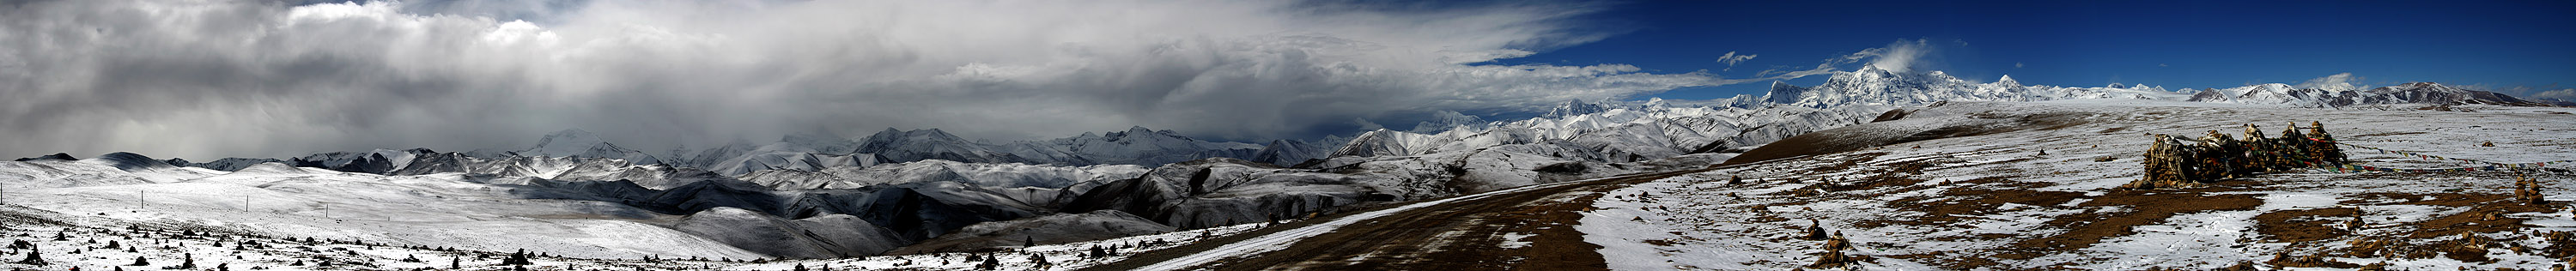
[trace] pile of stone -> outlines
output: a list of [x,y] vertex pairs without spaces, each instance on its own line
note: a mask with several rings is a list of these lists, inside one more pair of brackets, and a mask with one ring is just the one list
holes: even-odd
[[1839,232],[1835,232],[1826,241],[1823,247],[1824,251],[1815,262],[1805,267],[1819,269],[1849,269],[1859,267],[1861,259],[1844,253],[1843,251],[1852,249],[1851,242]]
[[2292,123],[2279,137],[2267,137],[2256,125],[2244,125],[2243,140],[2212,130],[2198,139],[2190,139],[2172,135],[2152,134],[2154,143],[2144,155],[2145,175],[2139,180],[2123,186],[2130,189],[2183,188],[2198,187],[2210,182],[2227,179],[2313,167],[2330,167],[2345,164],[2345,157],[2320,123],[2312,122],[2312,127],[2301,128]]
[[2516,201],[2528,205],[2546,205],[2547,202],[2540,190],[2540,185],[2537,178],[2533,178],[2516,171],[2515,179],[2516,179],[2514,192]]
[[1854,248],[1852,243],[1840,231],[1834,231],[1829,234],[1816,219],[1810,219],[1811,224],[1795,239],[1814,241],[1824,241],[1821,253],[1816,253],[1819,257],[1815,262],[1800,269],[1851,269],[1858,268],[1865,258],[1848,255],[1843,252]]

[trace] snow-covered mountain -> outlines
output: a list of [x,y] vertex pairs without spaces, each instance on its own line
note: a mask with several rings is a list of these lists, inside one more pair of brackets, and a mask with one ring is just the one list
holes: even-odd
[[2303,89],[2279,82],[2230,88],[2172,91],[2160,87],[2141,85],[2114,85],[2103,87],[2067,87],[2021,84],[2007,75],[1988,83],[1969,82],[1938,71],[1916,72],[1896,72],[1865,66],[1857,70],[1835,73],[1824,83],[1810,88],[1775,82],[1763,100],[1769,103],[1821,108],[1856,105],[1909,105],[1945,101],[2032,101],[2078,99],[2150,99],[2176,101],[2213,102],[2300,107],[2338,107],[2385,104],[2475,104],[2542,105],[2536,102],[2491,92],[2471,90],[2430,82],[2411,83],[2363,90],[2348,83],[2325,84]]
[[[375,173],[379,174],[388,173],[401,169],[409,164],[419,156],[435,153],[432,149],[417,149],[397,150],[381,149],[365,152],[341,152],[321,153],[285,160],[284,162],[293,166],[319,168],[345,172]],[[255,164],[258,162],[271,161],[275,159],[259,159],[227,158],[216,161],[229,164],[210,164],[206,166],[239,166],[245,163]]]
[[1078,136],[1046,140],[1018,141],[997,144],[965,139],[938,129],[901,130],[887,129],[858,140],[851,140],[818,133],[791,135],[774,144],[760,145],[738,142],[700,151],[681,164],[733,175],[771,169],[817,170],[835,166],[864,166],[882,163],[899,163],[929,160],[942,160],[975,163],[1005,163],[1079,165],[1111,164],[1156,165],[1213,157],[1251,157],[1260,153],[1264,146],[1245,143],[1208,141],[1181,135],[1173,131],[1133,127],[1126,131],[1102,133],[1088,133]]
[[[1436,133],[1461,127],[1472,129],[1481,129],[1490,126],[1490,122],[1473,115],[1468,115],[1455,111],[1433,111],[1433,119],[1416,124],[1413,129],[1407,132],[1422,133]],[[1578,106],[1575,104],[1595,105],[1577,100],[1568,102],[1560,107],[1560,111],[1570,112],[1574,110],[1564,108]],[[1553,112],[1549,115],[1554,115],[1563,112]]]
[[1589,102],[1578,99],[1568,101],[1551,108],[1539,117],[1544,118],[1559,118],[1580,115],[1593,114],[1605,112],[1616,107],[1610,104],[1602,103]]
[[[2509,173],[2489,170],[2392,173],[2307,168],[2284,173],[2234,177],[2205,189],[2124,189],[2145,172],[2140,152],[2158,143],[2140,134],[2199,135],[2211,130],[2232,134],[2251,123],[2268,132],[2283,130],[2283,121],[2319,122],[2336,137],[2352,143],[2509,163],[2566,160],[2571,108],[2466,105],[2476,112],[2429,110],[2359,110],[2168,101],[2066,100],[2035,102],[1955,102],[1908,108],[1910,116],[1814,133],[1793,140],[1831,143],[1776,147],[1814,156],[1758,166],[1718,170],[1626,186],[1585,204],[1574,226],[1584,243],[1600,245],[1613,270],[1715,269],[1720,270],[1818,269],[1820,241],[1785,241],[1810,228],[1853,242],[1851,258],[1873,257],[1858,270],[2089,269],[2093,270],[2250,269],[2547,269],[2563,263],[2550,251],[2456,245],[2463,242],[2504,243],[2535,247],[2563,247],[2571,239],[2532,238],[2528,232],[2564,230],[2565,210],[2513,200],[2453,201],[2465,195],[2501,199],[2526,192],[2509,187],[2525,176],[2570,176],[2560,164]],[[2461,168],[2488,164],[2346,148],[2353,165],[2407,168]],[[2531,194],[2554,201],[2570,196],[2568,182],[2536,182]],[[2460,247],[2408,257],[2345,252]],[[1492,245],[1442,243],[1447,249],[1482,250]]]
[[577,129],[569,129],[546,135],[532,148],[518,152],[519,155],[530,156],[603,158],[621,159],[638,164],[652,164],[661,163],[660,159],[644,152],[620,147],[605,141],[593,133]]
[[[699,158],[706,158],[728,156],[733,157],[705,164],[693,165],[718,173],[728,175],[739,175],[762,170],[798,170],[811,171],[834,167],[865,167],[877,164],[881,161],[876,155],[868,153],[848,153],[857,149],[855,144],[851,144],[845,149],[828,149],[820,150],[790,141],[783,141],[744,151],[733,151],[739,149],[737,144],[709,151],[723,151]],[[798,139],[792,136],[788,139]]]
[[2190,95],[2168,91],[2162,88],[2142,85],[2087,88],[2047,86],[2026,86],[2006,75],[1991,83],[1974,83],[1948,75],[1940,71],[1916,72],[1895,72],[1864,65],[1855,71],[1834,72],[1822,85],[1803,87],[1776,82],[1763,100],[1775,104],[1822,108],[1859,105],[1911,105],[1950,100],[1969,101],[2026,101],[2101,98],[2181,100]]
[[238,171],[244,168],[264,163],[287,163],[286,161],[270,158],[224,158],[209,162],[203,162],[186,164],[185,166],[205,168],[224,171]]
[[1332,152],[1336,150],[1335,146],[1341,146],[1349,142],[1349,139],[1338,136],[1328,136],[1320,141],[1312,142],[1292,139],[1276,140],[1266,145],[1252,156],[1246,159],[1251,161],[1269,163],[1277,165],[1290,166],[1301,164],[1311,160],[1329,157]]
[[1425,134],[1388,130],[1371,131],[1358,136],[1329,155],[1333,157],[1356,156],[1361,157],[1422,155],[1448,152],[1481,150],[1497,146],[1535,144],[1568,146],[1566,151],[1553,151],[1544,155],[1576,161],[1603,162],[1630,162],[1682,155],[1714,144],[1743,146],[1760,144],[1808,131],[1845,125],[1872,117],[1884,111],[1885,106],[1865,105],[1822,108],[1787,107],[1745,108],[1677,107],[1658,105],[1633,108],[1611,108],[1603,112],[1554,118],[1538,118],[1499,123],[1488,129],[1455,129],[1435,134]]
[[901,131],[889,128],[868,137],[859,144],[857,151],[876,154],[887,162],[907,162],[933,159],[977,163],[1045,163],[1019,156],[1015,154],[995,151],[984,145],[950,134],[938,129],[925,129],[906,131]]
[[1100,182],[1137,177],[1149,168],[1133,165],[1055,166],[1006,163],[969,163],[941,160],[925,160],[870,167],[833,167],[820,170],[767,170],[740,176],[742,180],[778,189],[851,189],[874,185],[925,182],[958,182],[999,189],[1028,188],[1060,188],[1073,187],[1085,182]]
[[[651,225],[667,244],[721,243],[732,248],[690,252],[715,256],[831,257],[872,254],[929,240],[941,240],[934,251],[995,242],[1016,232],[1106,232],[1100,235],[1066,234],[1101,238],[1169,229],[1196,229],[1325,211],[1355,204],[1432,198],[1591,177],[1701,166],[1734,157],[1739,152],[1802,134],[1903,116],[1896,108],[1952,101],[2032,101],[2082,99],[2136,99],[2336,108],[2372,104],[2529,103],[2507,96],[2429,83],[2362,89],[2332,86],[2302,90],[2279,84],[2180,92],[2149,86],[2069,87],[2023,85],[2009,77],[1986,83],[1970,82],[1938,72],[1894,72],[1866,67],[1834,74],[1822,85],[1803,87],[1776,82],[1766,95],[1703,101],[1566,101],[1526,119],[1488,120],[1483,116],[1441,110],[1409,131],[1382,129],[1312,141],[1287,139],[1258,144],[1204,140],[1142,127],[1063,138],[996,143],[966,139],[937,129],[885,130],[857,139],[816,132],[794,133],[766,145],[741,140],[712,148],[656,156],[618,146],[580,129],[555,132],[527,149],[444,152],[422,149],[322,153],[289,159],[231,158],[204,163],[152,159],[127,152],[82,160],[63,155],[0,162],[0,176],[30,187],[89,189],[103,199],[107,189],[142,188],[184,191],[184,182],[324,179],[364,188],[286,191],[329,194],[329,200],[383,203],[369,211],[471,218],[496,204],[436,207],[403,206],[366,197],[406,189],[468,189],[493,192],[446,195],[469,200],[551,204],[541,211],[513,212],[530,217],[595,216],[617,225]],[[466,242],[491,247],[493,240],[439,241],[425,237],[422,242]],[[658,251],[623,247],[599,255]],[[369,230],[310,226],[357,232]]]
[[2430,82],[2419,82],[2360,90],[2348,84],[2302,89],[2285,84],[2275,83],[2253,85],[2231,88],[2215,88],[2202,90],[2189,97],[2188,101],[2332,108],[2376,104],[2476,104],[2539,105],[2543,103],[2486,91],[2469,90]]
[[1182,135],[1170,130],[1153,130],[1142,127],[1132,127],[1124,132],[1110,132],[1098,135],[1087,133],[1081,136],[1049,140],[1042,142],[1023,142],[1050,150],[1057,151],[1096,164],[1119,164],[1158,165],[1205,158],[1222,157],[1238,158],[1252,156],[1264,146],[1245,143],[1204,141]]

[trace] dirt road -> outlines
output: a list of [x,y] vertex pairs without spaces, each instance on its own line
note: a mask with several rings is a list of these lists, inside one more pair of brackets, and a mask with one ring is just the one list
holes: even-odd
[[1486,194],[1471,195],[1408,206],[1306,221],[1139,255],[1120,262],[1089,268],[1095,270],[1383,270],[1598,270],[1607,268],[1597,246],[1583,241],[1583,235],[1572,227],[1594,200],[1605,192],[1643,182],[1719,168],[1635,175],[1533,186]]

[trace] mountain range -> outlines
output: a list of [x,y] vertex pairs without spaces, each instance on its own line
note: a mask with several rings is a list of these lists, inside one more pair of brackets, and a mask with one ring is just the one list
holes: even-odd
[[[101,187],[200,192],[210,185],[242,193],[340,193],[311,199],[311,205],[424,216],[517,216],[522,227],[608,223],[640,223],[668,236],[655,244],[719,243],[739,250],[703,250],[699,256],[818,258],[876,254],[891,251],[962,251],[1013,240],[1058,243],[1271,220],[1382,203],[1434,198],[1576,179],[1704,166],[1752,148],[1802,134],[1879,120],[1901,108],[1947,101],[2030,101],[2076,99],[2139,99],[2290,107],[2407,109],[2414,106],[2471,104],[2537,106],[2543,103],[2433,83],[2415,83],[2367,89],[2346,86],[2302,89],[2280,84],[2193,90],[2143,86],[2068,87],[2023,85],[2009,77],[1979,84],[1938,72],[1895,72],[1868,67],[1836,73],[1816,87],[1775,83],[1765,95],[1702,101],[1567,101],[1527,119],[1492,121],[1446,110],[1408,130],[1380,129],[1310,141],[1285,139],[1260,144],[1212,141],[1141,127],[1055,139],[988,143],[966,139],[937,129],[885,130],[860,138],[798,132],[766,144],[739,141],[702,150],[676,150],[659,155],[626,148],[577,129],[548,134],[528,149],[447,152],[419,149],[321,153],[295,158],[227,158],[203,163],[120,152],[83,160],[61,153],[0,163],[0,178],[12,189],[56,190],[62,195],[108,195]],[[355,195],[408,195],[418,189],[465,189],[496,192],[443,194],[432,200],[473,200],[544,205],[506,212],[475,208],[524,208],[481,204],[439,206]],[[559,245],[560,254],[628,256],[679,252],[597,243]],[[422,245],[500,247],[503,241],[420,238]],[[317,179],[338,182],[336,190],[294,190],[276,183]],[[358,232],[385,230],[281,218],[280,223]],[[279,211],[289,214],[332,213],[317,208]]]

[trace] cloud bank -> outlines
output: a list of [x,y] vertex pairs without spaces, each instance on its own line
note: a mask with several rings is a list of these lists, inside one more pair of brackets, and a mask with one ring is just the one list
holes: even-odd
[[1926,40],[1918,39],[1911,42],[1901,40],[1884,47],[1865,50],[1846,57],[1846,59],[1857,61],[1864,58],[1874,59],[1867,65],[1878,69],[1901,73],[1908,72],[1920,66],[1927,65],[1924,57],[1934,49]]
[[1740,63],[1754,58],[1758,56],[1754,54],[1746,54],[1738,55],[1737,52],[1731,51],[1717,58],[1717,62],[1724,63],[1726,64],[1728,70]]
[[1348,127],[1349,120],[1403,111],[1487,109],[1630,96],[1684,87],[1741,82],[1704,74],[1651,74],[1629,65],[1473,65],[1602,38],[1579,30],[1573,19],[1599,9],[1585,4],[1531,3],[1431,8],[1254,1],[478,1],[296,3],[228,1],[135,0],[131,1],[17,1],[0,5],[0,95],[0,128],[8,129],[0,154],[139,152],[165,157],[290,156],[318,151],[416,147],[456,149],[524,147],[544,132],[582,128],[638,149],[655,150],[812,130],[856,136],[882,128],[940,128],[975,138],[1014,139],[1052,137],[1138,125],[1225,138],[1309,137],[1321,127]]
[[2552,99],[2566,101],[2576,101],[2576,89],[2559,89],[2557,90],[2553,90],[2534,92],[2530,96],[2530,97]]
[[1740,79],[1722,79],[1721,82],[1728,83],[1757,82],[1794,79],[1809,76],[1830,74],[1841,70],[1840,66],[1855,64],[1896,72],[1905,72],[1919,69],[1926,70],[1934,69],[1932,60],[1939,49],[1929,43],[1927,39],[1918,39],[1910,40],[1900,39],[1884,47],[1870,48],[1844,55],[1825,59],[1815,66],[1802,70],[1769,69],[1755,74],[1760,78]]
[[2294,85],[2294,87],[2304,89],[2350,90],[2357,90],[2366,88],[2368,87],[2354,83],[2364,78],[2355,76],[2350,73],[2339,73],[2332,75],[2311,79],[2301,83]]

